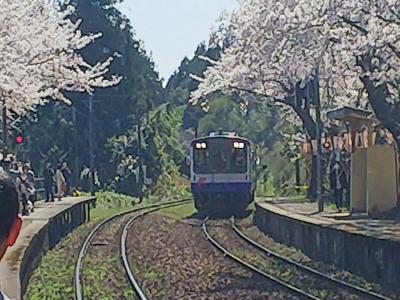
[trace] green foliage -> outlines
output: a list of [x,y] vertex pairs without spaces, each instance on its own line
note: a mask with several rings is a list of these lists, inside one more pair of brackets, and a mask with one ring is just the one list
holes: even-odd
[[225,131],[231,131],[241,133],[242,129],[246,126],[245,120],[238,106],[229,96],[219,95],[210,102],[209,112],[200,120],[199,125],[199,132],[204,135],[206,135],[221,128]]
[[190,93],[197,89],[199,83],[195,80],[191,78],[191,74],[202,76],[203,73],[210,64],[201,58],[201,56],[206,56],[215,59],[219,58],[220,49],[216,48],[209,48],[203,43],[198,46],[192,59],[185,57],[182,61],[180,66],[176,72],[172,75],[167,84],[166,89],[166,93],[168,102],[175,106],[185,104],[185,108],[183,120],[183,127],[186,129],[191,128],[196,129],[200,120],[205,114],[203,110],[198,106],[194,106],[188,103]]
[[96,193],[97,202],[96,203],[97,208],[106,208],[104,209],[113,208],[117,208],[122,209],[131,208],[136,201],[137,199],[124,195],[112,192],[98,192],[100,193]]
[[[180,169],[186,157],[186,150],[184,147],[181,133],[182,129],[182,122],[184,107],[169,108],[169,105],[163,105],[148,114],[148,123],[143,127],[142,134],[142,144],[140,145],[143,156],[143,161],[146,171],[146,176],[156,183],[161,176],[165,180],[172,180],[180,174]],[[116,168],[115,172],[117,175],[114,179],[113,186],[118,191],[135,195],[138,193],[139,183],[139,152],[138,150],[139,146],[137,129],[131,129],[125,134],[120,136],[116,136],[109,139],[106,146],[110,153]]]
[[178,206],[179,207],[173,207],[165,209],[162,210],[157,213],[164,216],[167,216],[173,223],[184,219],[189,218],[195,214],[196,210],[194,206],[194,203],[190,203],[190,204]]
[[148,166],[148,173],[151,178],[156,179],[161,175],[168,176],[172,174],[178,175],[180,167],[186,156],[186,152],[184,147],[181,133],[182,129],[182,122],[184,107],[179,107],[170,109],[168,105],[165,105],[150,113],[148,126],[146,126],[146,130],[145,147],[147,156],[146,157],[146,162]]
[[189,199],[192,195],[190,189],[190,184],[188,180],[177,175],[171,175],[167,176],[162,176],[157,183],[153,190],[151,196],[150,194],[150,199],[155,199],[155,201],[162,199],[162,200],[169,199]]

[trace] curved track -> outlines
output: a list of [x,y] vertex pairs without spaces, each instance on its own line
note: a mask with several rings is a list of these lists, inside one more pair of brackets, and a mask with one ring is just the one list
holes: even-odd
[[129,214],[140,213],[140,214],[133,217],[126,225],[121,236],[121,256],[128,280],[134,289],[139,299],[147,299],[140,286],[135,279],[129,265],[126,254],[127,253],[126,242],[127,235],[129,228],[133,225],[134,221],[143,216],[152,212],[165,208],[182,205],[190,202],[192,200],[187,199],[168,202],[137,208],[117,214],[100,222],[89,234],[81,247],[78,257],[75,270],[75,298],[78,300],[84,300],[84,295],[83,291],[84,283],[82,278],[83,264],[84,259],[91,245],[94,238],[99,231],[116,219],[129,215]]
[[232,228],[235,233],[244,241],[250,245],[261,251],[270,257],[275,258],[283,262],[300,270],[318,278],[321,280],[326,281],[340,289],[344,289],[348,291],[365,299],[390,300],[390,298],[367,290],[335,278],[326,274],[304,265],[298,262],[294,261],[289,258],[283,256],[269,249],[253,240],[241,231],[236,224],[233,216],[232,218]]
[[[307,275],[318,279],[321,283],[328,284],[339,291],[348,291],[350,296],[352,294],[362,299],[391,300],[388,297],[366,290],[362,288],[334,278],[328,275],[306,266],[276,253],[257,243],[242,232],[235,223],[234,217],[232,220],[231,228],[240,238],[240,239],[253,248],[262,252],[272,258],[284,263],[289,267],[295,267],[300,272],[307,273]],[[318,296],[313,295],[304,289],[299,288],[272,275],[267,273],[254,265],[237,256],[227,249],[220,243],[216,239],[211,236],[207,228],[207,223],[210,218],[206,218],[202,225],[204,237],[226,256],[254,273],[260,275],[272,283],[278,286],[284,290],[301,299],[306,299],[321,300]]]
[[247,262],[236,256],[225,248],[215,239],[209,234],[207,227],[207,223],[210,218],[206,218],[202,226],[204,235],[208,241],[212,244],[226,256],[238,263],[252,272],[256,274],[260,275],[272,283],[280,287],[290,293],[301,298],[301,299],[320,300],[318,298],[284,282],[278,278],[268,274],[261,270],[255,266],[250,264]]
[[131,268],[127,253],[128,251],[127,242],[128,234],[130,229],[133,225],[135,221],[141,218],[146,215],[157,211],[161,209],[168,208],[176,206],[179,206],[188,202],[188,200],[185,200],[180,203],[165,205],[161,207],[147,210],[143,212],[139,215],[135,216],[128,221],[124,227],[120,240],[121,257],[127,277],[131,285],[136,292],[137,296],[140,300],[146,300],[148,299],[140,285],[137,279],[134,275]]

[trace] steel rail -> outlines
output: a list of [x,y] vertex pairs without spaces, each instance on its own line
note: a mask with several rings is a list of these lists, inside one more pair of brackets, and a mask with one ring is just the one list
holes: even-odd
[[269,249],[253,240],[241,231],[237,226],[234,217],[232,217],[232,228],[235,233],[243,240],[269,256],[275,258],[295,267],[298,269],[315,276],[326,281],[328,281],[338,287],[347,289],[355,294],[362,297],[367,297],[368,299],[387,300],[391,299],[387,297],[351,284],[328,275],[312,268],[304,265],[289,258],[281,255]]
[[252,265],[240,258],[236,256],[225,248],[212,237],[209,233],[207,229],[207,225],[209,218],[207,217],[204,221],[202,225],[203,233],[206,239],[215,247],[219,250],[226,256],[232,260],[246,268],[252,272],[262,276],[278,286],[291,293],[297,296],[301,299],[320,300],[322,299],[314,296],[291,285],[286,283],[278,278],[266,273],[258,268]]
[[130,229],[137,220],[147,215],[155,212],[162,209],[179,206],[184,204],[191,200],[184,200],[180,203],[172,204],[144,211],[144,212],[131,218],[126,224],[123,229],[120,240],[121,257],[124,267],[125,271],[130,283],[140,300],[146,300],[148,299],[139,282],[133,273],[128,257],[128,253],[127,240]]
[[95,226],[89,234],[85,240],[80,250],[76,264],[75,271],[75,300],[84,300],[83,285],[83,281],[81,277],[83,268],[83,261],[87,253],[93,239],[98,232],[103,227],[107,224],[120,217],[137,212],[148,210],[154,208],[162,208],[162,206],[185,203],[191,201],[188,199],[183,199],[185,200],[180,200],[162,203],[150,205],[132,209],[127,211],[116,214],[104,220]]

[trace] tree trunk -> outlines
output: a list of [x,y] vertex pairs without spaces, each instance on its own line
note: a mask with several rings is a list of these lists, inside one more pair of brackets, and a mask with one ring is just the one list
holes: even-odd
[[307,193],[307,197],[312,201],[316,201],[317,199],[317,178],[318,174],[317,163],[317,157],[314,155],[312,155],[312,159],[310,169],[311,169],[310,172],[311,175],[309,179],[309,188]]
[[300,161],[298,158],[295,162],[295,175],[296,187],[296,191],[299,192],[300,192],[301,180],[301,176]]
[[[304,108],[297,106],[294,97],[291,99],[287,99],[288,104],[292,107],[301,120],[302,120],[304,129],[305,129],[306,133],[310,139],[316,139],[316,124],[310,113],[309,107]],[[308,181],[309,186],[307,196],[310,200],[315,201],[317,197],[317,159],[313,154],[311,164],[309,167],[310,169],[309,175],[310,173],[309,182]]]
[[379,121],[383,124],[382,125],[392,133],[396,141],[399,150],[400,142],[399,140],[400,136],[400,123],[398,122],[399,116],[396,109],[394,105],[387,102],[386,99],[388,98],[389,94],[386,84],[382,85],[376,87],[368,77],[364,77],[360,79],[362,80],[367,90],[368,96],[369,101],[374,112]]

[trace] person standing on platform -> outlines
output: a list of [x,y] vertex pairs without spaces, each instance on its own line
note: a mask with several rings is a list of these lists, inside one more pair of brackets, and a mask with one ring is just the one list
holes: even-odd
[[347,185],[346,175],[344,169],[338,161],[335,161],[332,168],[330,175],[330,184],[334,194],[335,203],[338,211],[341,212],[343,207],[343,194],[345,189]]
[[46,195],[46,199],[45,202],[50,202],[48,201],[54,202],[54,194],[53,190],[54,184],[54,171],[52,167],[51,163],[47,163],[46,168],[44,172],[44,186]]
[[17,162],[12,162],[11,165],[9,172],[9,173],[11,177],[14,181],[20,176],[21,172],[21,170],[20,170]]
[[[0,261],[2,260],[8,248],[14,245],[21,229],[22,225],[22,220],[18,215],[19,207],[18,196],[16,188],[14,182],[9,178],[1,174],[0,175]],[[10,300],[5,294],[0,291],[0,300]]]
[[62,166],[60,163],[57,167],[56,173],[55,173],[57,192],[57,197],[59,201],[61,201],[63,196],[64,196],[66,184],[66,181],[64,176],[62,172]]
[[87,165],[85,164],[82,169],[81,173],[80,174],[80,178],[83,191],[88,192],[90,189],[91,171]]
[[35,175],[31,168],[29,163],[26,163],[23,167],[23,176],[24,180],[23,183],[25,184],[26,188],[28,203],[29,209],[30,207],[31,212],[34,212],[35,204]]
[[65,193],[66,195],[70,195],[71,191],[72,173],[72,172],[69,168],[67,162],[63,162],[61,170],[65,180]]

